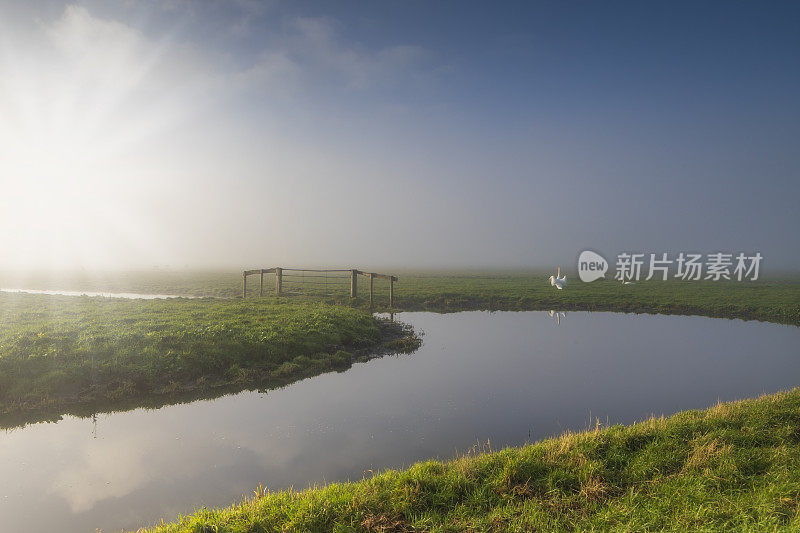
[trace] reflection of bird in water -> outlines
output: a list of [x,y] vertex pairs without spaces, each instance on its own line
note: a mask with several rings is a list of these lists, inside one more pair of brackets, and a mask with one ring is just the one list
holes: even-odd
[[567,283],[567,278],[566,273],[562,279],[560,276],[560,265],[558,268],[558,272],[556,276],[550,276],[549,280],[552,286],[556,287],[557,289],[562,290]]
[[565,318],[566,316],[567,315],[563,312],[557,312],[553,310],[549,310],[549,314],[551,318],[555,318],[556,320],[557,325],[560,325],[561,318]]

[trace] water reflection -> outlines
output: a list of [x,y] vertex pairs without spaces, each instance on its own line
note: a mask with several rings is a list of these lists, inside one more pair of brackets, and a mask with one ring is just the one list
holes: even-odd
[[425,345],[412,357],[387,357],[356,366],[344,373],[321,375],[271,392],[248,392],[153,410],[141,409],[86,418],[67,416],[57,423],[41,423],[0,433],[0,519],[6,531],[79,531],[132,529],[203,506],[228,505],[260,483],[273,490],[362,477],[365,471],[402,466],[423,458],[448,457],[489,439],[495,447],[518,444],[586,426],[590,415],[612,423],[629,422],[646,416],[708,406],[713,403],[796,386],[800,375],[799,328],[772,324],[689,317],[574,312],[555,329],[556,311],[513,313],[401,313],[397,318],[425,332]]
[[195,390],[170,393],[147,394],[115,400],[106,399],[66,405],[58,404],[52,407],[34,408],[0,414],[0,430],[7,430],[24,427],[31,424],[43,422],[56,423],[69,416],[95,420],[100,413],[109,414],[140,409],[155,410],[163,407],[189,403],[205,400],[211,400],[245,391],[252,392],[264,392],[271,389],[279,389],[290,383],[290,378],[281,380],[268,380],[251,384],[236,384]]
[[564,312],[560,312],[552,310],[551,311],[550,309],[549,314],[550,317],[555,319],[557,326],[560,326],[561,322],[561,319],[566,317],[566,313]]

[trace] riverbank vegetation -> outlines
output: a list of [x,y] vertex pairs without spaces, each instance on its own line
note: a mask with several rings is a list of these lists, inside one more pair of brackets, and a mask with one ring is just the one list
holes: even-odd
[[704,411],[685,411],[667,418],[654,418],[635,424],[567,434],[530,445],[486,453],[468,454],[451,461],[426,461],[400,471],[391,470],[357,482],[332,484],[325,487],[273,492],[258,487],[250,499],[226,509],[206,510],[147,531],[154,533],[200,532],[233,533],[255,532],[404,531],[573,531],[577,530],[674,531],[798,531],[800,521],[800,389],[749,400],[720,404]]
[[382,322],[362,310],[313,302],[261,300],[138,300],[0,293],[0,426],[19,421],[20,413],[57,411],[88,404],[103,404],[102,411],[142,398],[152,403],[154,398],[221,389],[280,386],[322,372],[347,369],[355,360],[369,358],[385,350],[411,351],[418,341],[399,324]]

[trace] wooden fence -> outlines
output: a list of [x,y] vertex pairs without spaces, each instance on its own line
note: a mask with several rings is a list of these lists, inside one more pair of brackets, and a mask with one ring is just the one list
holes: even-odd
[[342,279],[341,273],[349,273],[349,283],[350,297],[355,299],[358,295],[358,276],[369,277],[369,290],[370,306],[373,305],[374,279],[387,279],[389,283],[389,306],[393,308],[394,296],[393,284],[398,280],[397,276],[363,271],[355,269],[338,270],[330,269],[319,270],[311,269],[294,269],[275,267],[275,268],[247,270],[243,271],[243,287],[242,298],[246,298],[247,292],[247,277],[253,275],[260,275],[259,296],[264,296],[264,274],[274,274],[275,284],[274,290],[276,295],[283,294],[284,274],[293,273],[300,273],[311,278],[318,277],[325,277],[326,281],[329,273],[338,275],[339,279]]

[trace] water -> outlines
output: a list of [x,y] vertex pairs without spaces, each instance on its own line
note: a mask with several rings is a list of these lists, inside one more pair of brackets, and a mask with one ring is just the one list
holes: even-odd
[[115,531],[143,526],[163,517],[168,520],[199,507],[227,505],[261,483],[272,489],[359,478],[369,470],[403,466],[424,458],[448,458],[490,438],[493,447],[515,445],[591,425],[593,419],[623,424],[647,417],[793,387],[800,384],[800,328],[763,323],[687,317],[584,313],[550,314],[543,312],[471,312],[454,314],[404,313],[396,317],[425,332],[423,347],[416,354],[378,359],[343,372],[318,376],[266,394],[254,392],[169,407],[97,416],[97,421],[67,417],[58,423],[36,424],[0,434],[0,521],[5,531]]
[[79,296],[115,298],[130,299],[144,299],[148,300],[157,299],[184,298],[195,298],[191,296],[184,296],[160,294],[127,293],[107,292],[85,291],[49,290],[28,289],[6,288],[0,288],[0,292],[48,295]]

